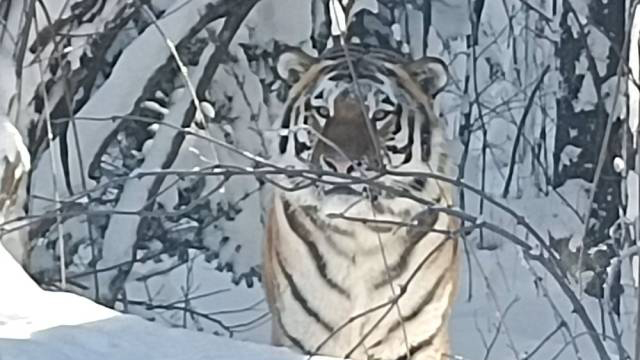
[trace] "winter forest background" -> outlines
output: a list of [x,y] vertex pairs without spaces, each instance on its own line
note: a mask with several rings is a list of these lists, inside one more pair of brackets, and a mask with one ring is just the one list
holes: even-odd
[[471,228],[464,240],[464,269],[452,326],[453,355],[461,359],[640,359],[638,327],[638,218],[640,154],[637,150],[640,103],[640,14],[634,15],[636,0],[22,0],[0,0],[0,238],[42,287],[75,292],[116,309],[170,326],[265,343],[269,341],[269,316],[259,283],[261,239],[272,182],[262,169],[269,160],[275,122],[288,89],[275,71],[274,58],[289,45],[317,54],[344,38],[398,50],[415,58],[429,54],[447,61],[452,79],[437,101],[458,170],[459,206]]

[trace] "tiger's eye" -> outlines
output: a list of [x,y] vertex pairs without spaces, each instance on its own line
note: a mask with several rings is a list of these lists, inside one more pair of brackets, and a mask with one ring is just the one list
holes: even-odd
[[391,111],[380,109],[379,109],[375,111],[372,116],[372,120],[376,121],[381,121],[387,118],[391,113]]
[[313,109],[317,115],[321,117],[322,118],[327,118],[330,116],[330,112],[328,107],[324,106],[315,106]]

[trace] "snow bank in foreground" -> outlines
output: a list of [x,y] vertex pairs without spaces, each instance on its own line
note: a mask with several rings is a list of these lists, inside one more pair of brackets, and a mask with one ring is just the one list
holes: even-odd
[[169,329],[133,316],[123,315],[76,295],[41,290],[18,265],[1,245],[0,247],[0,336],[0,360],[79,360],[102,359],[135,360],[152,358],[156,360],[243,359],[273,359],[283,360],[304,358],[282,348],[272,348],[267,346],[233,341],[206,334],[177,329]]
[[[0,245],[0,360],[128,360],[151,359],[155,360],[246,359],[303,360],[307,358],[282,349],[251,343],[238,342],[204,333],[166,327],[129,315],[124,315],[76,295],[41,290],[16,263],[4,248]],[[466,300],[468,293],[467,270],[463,271],[459,298],[453,313],[451,331],[454,354],[462,356],[455,359],[474,360],[485,358],[493,360],[524,358],[528,353],[535,352],[533,359],[572,360],[578,358],[594,360],[598,357],[576,318],[571,315],[571,307],[558,288],[541,271],[538,288],[534,284],[527,270],[520,263],[521,259],[513,247],[506,247],[498,251],[476,251],[471,264],[485,264],[482,268],[474,266],[471,273],[473,281],[473,296],[471,302]],[[576,354],[566,334],[556,333],[541,344],[542,340],[557,326],[558,321],[547,301],[552,301],[572,329],[580,355]],[[630,350],[634,328],[630,322],[620,327],[624,331],[623,342]],[[633,291],[628,291],[624,298],[621,311],[626,314],[633,310]],[[586,298],[583,301],[591,317],[596,320],[599,313],[595,300]],[[612,359],[618,357],[614,344],[608,341],[606,345]],[[549,299],[540,294],[540,285],[545,285],[549,293]],[[491,291],[486,287],[485,278],[491,280]],[[500,336],[494,335],[499,328]],[[313,360],[323,359],[315,356]]]

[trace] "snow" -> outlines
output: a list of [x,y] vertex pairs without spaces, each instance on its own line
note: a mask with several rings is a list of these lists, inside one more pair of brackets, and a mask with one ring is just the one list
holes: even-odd
[[[105,234],[103,247],[102,258],[99,263],[99,267],[108,267],[120,263],[123,258],[129,257],[137,237],[137,232],[140,220],[140,216],[122,215],[115,214],[111,217],[109,226]],[[190,92],[184,91],[179,99],[163,122],[173,126],[161,126],[157,132],[147,156],[139,169],[143,171],[162,168],[165,160],[172,149],[166,144],[171,144],[174,138],[179,133],[174,129],[180,127],[185,113],[192,100]],[[132,179],[126,182],[115,211],[130,211],[134,212],[142,208],[142,204],[145,204],[150,188],[154,181],[154,177],[145,177],[141,179]],[[117,272],[103,272],[99,276],[102,283],[108,284]],[[204,67],[202,62],[199,67],[190,73],[191,81],[196,81],[201,74]],[[204,55],[210,57],[210,53]]]
[[[9,162],[14,162],[18,158],[27,168],[19,168],[16,170],[28,171],[30,163],[30,155],[25,145],[23,144],[22,139],[19,133],[6,116],[0,114],[0,133],[3,137],[0,143],[0,159],[6,158]],[[14,177],[18,177],[24,174],[20,173],[16,173]]]
[[[115,66],[109,79],[91,98],[77,114],[76,118],[108,118],[129,113],[133,108],[148,79],[169,56],[169,49],[165,44],[165,40],[154,26],[150,26],[126,48]],[[82,154],[85,167],[89,166],[100,146],[105,135],[114,129],[120,121],[77,121],[77,127],[80,152],[76,147],[72,132],[68,133],[70,178],[74,192],[81,191],[81,178],[87,171],[78,169],[78,154]],[[208,1],[200,0],[176,5],[175,11],[169,10],[168,15],[158,21],[158,26],[161,27],[164,35],[175,42],[186,34],[193,24],[183,19],[197,19]],[[53,190],[50,180],[51,176],[47,167],[36,167],[33,187],[38,189],[39,194],[48,197],[53,198]],[[34,201],[33,212],[39,213],[50,204],[42,201]],[[42,162],[49,164],[51,153],[48,151],[43,154]]]
[[[0,247],[0,287],[3,291],[0,301],[0,360],[29,360],[38,359],[57,360],[116,359],[123,360],[147,358],[174,360],[189,359],[277,359],[282,360],[306,358],[282,349],[230,340],[204,333],[170,328],[129,315],[124,315],[81,297],[68,293],[41,290],[11,258],[4,248]],[[543,337],[558,324],[555,315],[538,288],[534,285],[532,277],[513,247],[507,247],[495,252],[481,252],[473,250],[479,261],[472,261],[473,286],[471,302],[467,301],[468,290],[467,271],[463,269],[459,297],[453,312],[451,332],[454,354],[465,359],[479,359],[485,350],[486,342],[492,337],[500,318],[497,308],[504,310],[508,304],[513,303],[506,314],[502,330],[491,353],[490,359],[513,359],[516,353],[522,356],[536,347]],[[552,301],[556,303],[575,334],[582,332],[574,318],[570,317],[570,307],[554,284],[542,275],[541,283],[549,289]],[[557,333],[535,356],[539,359],[549,359],[566,346],[567,338]],[[596,355],[585,335],[577,339],[583,360],[596,359]],[[240,305],[242,293],[223,295],[226,303]],[[574,359],[573,349],[569,346],[557,359]],[[597,314],[595,300],[587,304],[590,314]],[[485,285],[483,276],[491,280],[491,290]],[[633,334],[630,328],[624,328],[629,334]],[[609,344],[614,357],[613,344]]]
[[294,360],[304,358],[285,349],[230,340],[208,334],[164,327],[130,315],[122,315],[115,311],[96,304],[89,300],[69,293],[45,291],[39,288],[10,256],[4,248],[0,245],[0,287],[3,291],[0,301],[0,360],[79,360],[104,359],[135,360],[152,358],[157,360],[254,359]]
[[[16,87],[16,82],[14,76],[5,76],[3,73],[3,81],[0,81],[0,114],[6,114],[8,113],[10,97]],[[14,73],[15,66],[15,62],[13,61],[11,52],[4,48],[0,42],[0,68],[6,73]]]
[[[251,30],[240,29],[233,42],[247,42],[250,32],[252,37],[251,43],[263,45],[271,42],[275,39],[291,45],[300,45],[303,41],[307,41],[311,32],[311,23],[306,15],[311,13],[311,1],[305,0],[261,0],[256,6],[246,20],[246,28]],[[281,25],[286,23],[286,27]]]
[[[23,209],[19,206],[14,206],[14,203],[21,203],[26,197],[26,181],[30,167],[30,155],[18,131],[9,120],[9,119],[0,113],[0,134],[2,134],[2,140],[0,140],[0,180],[1,178],[0,189],[10,190],[15,189],[15,193],[0,193],[0,225],[4,222],[24,215]],[[0,227],[0,240],[13,256],[21,261],[24,261],[27,241],[25,231],[11,231],[22,224],[18,222],[14,222]],[[13,182],[22,182],[17,185]],[[7,173],[10,171],[14,173]]]
[[[191,318],[183,319],[183,311],[165,311],[149,310],[145,305],[133,305],[133,301],[140,300],[154,304],[179,304],[184,307],[184,298],[189,296],[189,307],[201,313],[210,314],[233,331],[233,338],[267,344],[270,340],[270,318],[262,289],[258,282],[251,289],[243,285],[237,286],[232,284],[233,274],[216,270],[221,261],[207,262],[205,256],[194,251],[190,251],[188,264],[180,266],[162,276],[155,276],[147,279],[146,275],[156,273],[179,263],[165,255],[160,262],[149,261],[142,264],[137,264],[133,267],[126,286],[126,291],[128,298],[127,312],[141,316],[146,319],[170,326],[181,326],[185,320],[188,329],[196,329],[228,335],[227,331],[219,325],[202,318]],[[147,294],[153,294],[153,298],[149,299]],[[118,310],[124,307],[119,305]]]
[[[158,305],[174,303],[190,295],[190,307],[206,314],[244,309],[248,311],[225,313],[218,318],[225,324],[240,324],[262,317],[267,311],[259,283],[235,285],[238,276],[259,264],[263,217],[263,193],[256,193],[243,200],[243,210],[232,220],[204,228],[203,244],[219,254],[218,260],[207,259],[208,254],[190,250],[186,261],[167,255],[142,263],[135,263],[125,284],[129,304],[117,303],[118,308],[154,322],[115,312],[72,294],[42,291],[0,250],[0,360],[27,359],[136,359],[143,358],[176,359],[270,359],[302,359],[285,350],[225,340],[205,333],[225,332],[219,325],[183,318],[183,311],[151,310],[137,302]],[[502,238],[484,231],[484,246],[497,248],[492,252],[477,250],[478,230],[467,239],[471,260],[461,271],[460,292],[452,318],[452,338],[454,354],[470,360],[481,359],[504,314],[504,321],[489,359],[514,359],[533,349],[557,324],[561,313],[575,335],[583,331],[563,293],[545,271],[525,262],[521,252]],[[228,136],[228,141],[251,154],[264,156],[263,141],[251,128],[270,128],[267,112],[278,113],[275,109],[261,109],[261,86],[236,44],[251,43],[269,49],[274,40],[308,48],[312,22],[304,14],[310,14],[310,0],[261,0],[235,38],[231,50],[238,59],[238,63],[221,66],[209,90],[212,103],[201,102],[208,116],[235,119],[210,126],[214,137]],[[523,72],[525,85],[537,79],[540,68],[517,69],[511,63],[513,50],[506,34],[498,35],[509,24],[505,16],[490,16],[481,26],[478,86],[491,83],[482,99],[491,105],[510,100],[516,105],[487,119],[489,154],[486,190],[494,195],[501,192],[515,134],[515,122],[521,111],[516,108],[525,93],[507,83]],[[153,25],[127,46],[108,79],[77,116],[107,117],[129,113],[152,73],[169,57],[168,49]],[[512,198],[504,200],[545,236],[578,238],[584,227],[556,192],[543,197],[533,186],[519,184],[529,173],[530,154],[518,157],[516,179]],[[435,32],[430,32],[429,54],[451,58],[453,78],[461,84],[470,64],[465,36],[470,34],[468,0],[442,0],[433,2]],[[223,150],[212,151],[210,144],[195,137],[187,136],[172,169],[197,169],[215,163],[252,167],[253,162]],[[101,267],[116,264],[130,257],[140,217],[113,215],[107,234]],[[175,41],[181,38],[209,0],[186,1],[158,0],[151,5],[158,8],[175,7],[158,24],[166,35]],[[550,359],[564,348],[558,359],[592,359],[597,357],[587,336],[578,338],[580,357],[567,345],[568,333],[560,331],[535,354],[534,359]],[[80,149],[87,167],[106,135],[114,129],[118,122],[78,122]],[[451,91],[438,98],[448,119],[447,137],[456,138],[463,114],[476,99]],[[159,169],[174,131],[159,125],[154,139],[147,142],[142,152],[146,158],[139,171]],[[550,117],[543,118],[534,107],[525,128],[523,146],[529,146],[546,120],[546,141],[549,158],[553,152],[556,122]],[[259,184],[249,177],[232,181],[210,199],[230,207]],[[129,181],[116,210],[137,211],[145,201],[150,179]],[[173,106],[166,109],[151,101],[144,106],[167,115],[165,121],[178,125],[191,97],[185,92],[176,91],[169,95]],[[564,184],[558,191],[576,210],[585,211],[590,185],[578,179]],[[624,343],[630,351],[635,301],[630,281],[622,280],[626,291],[622,302]],[[526,239],[526,231],[500,209],[485,203],[482,218]],[[33,194],[52,197],[49,154],[45,153],[33,177]],[[473,135],[465,181],[480,186],[482,137]],[[269,322],[261,320],[253,326],[238,326],[233,338],[265,343],[269,341]],[[554,58],[552,46],[538,46],[524,59],[523,48],[532,44],[523,40],[515,49],[524,62],[542,65]],[[590,110],[596,93],[590,78],[585,79],[574,106]],[[72,185],[77,191],[83,171],[78,168],[76,142],[69,136],[69,159]],[[16,80],[10,76],[0,84],[0,113],[7,113]],[[637,130],[640,94],[634,84],[629,84],[630,108],[629,127]],[[599,331],[602,327],[598,304],[586,296],[582,300]],[[552,115],[556,99],[550,73],[542,97]],[[638,199],[638,172],[629,172],[626,184],[630,199]],[[503,14],[516,1],[487,2],[485,12]],[[32,94],[38,75],[33,66],[25,70],[25,94]],[[577,158],[581,149],[569,145],[561,153],[561,163],[567,166]],[[607,80],[604,93],[608,113],[612,107],[616,80]],[[88,263],[92,255],[85,244],[70,267]],[[177,194],[171,190],[158,198],[170,210],[177,203]],[[0,47],[0,66],[14,69],[10,51]],[[506,72],[505,79],[490,79],[488,60]],[[630,52],[631,70],[637,80],[640,76],[638,51]],[[466,210],[478,213],[479,198],[467,194]],[[587,0],[573,1],[582,20],[588,15]],[[513,21],[517,37],[530,25],[519,16]],[[103,20],[75,29],[78,33],[99,31]],[[83,218],[65,221],[65,229],[84,229]],[[632,219],[638,216],[638,201],[629,201],[626,216]],[[41,257],[51,261],[33,264],[32,270],[54,267],[55,257]],[[605,40],[598,31],[590,31],[589,44],[600,44]],[[358,1],[356,7],[375,10],[375,1]],[[218,100],[229,94],[233,95],[227,112]],[[601,72],[606,53],[594,53]],[[45,204],[36,200],[31,213],[38,214]],[[576,65],[589,77],[585,57]],[[204,193],[215,186],[217,178],[208,178]],[[219,271],[228,264],[234,265],[234,274]],[[185,326],[203,333],[166,328]],[[17,29],[14,16],[8,16],[11,29]],[[176,180],[177,176],[167,176],[164,186]],[[150,249],[161,246],[157,240],[147,244]],[[544,297],[541,285],[549,289],[549,298]],[[632,32],[632,43],[637,43],[638,31]],[[0,139],[0,160],[6,143]],[[636,15],[633,29],[638,29],[640,16]],[[234,77],[236,71],[244,83],[242,87]],[[469,301],[469,273],[473,284]],[[552,310],[551,301],[559,308],[559,314]],[[187,220],[176,226],[193,226]],[[614,344],[607,343],[616,358]],[[193,69],[192,80],[197,79],[197,69]],[[156,272],[164,275],[147,278]],[[570,284],[578,294],[577,284]]]
[[[631,220],[635,220],[638,216],[639,212],[639,201],[636,199],[640,199],[640,195],[638,190],[640,189],[640,182],[638,172],[630,171],[627,176],[626,184],[629,201],[626,211],[626,217]],[[632,201],[635,199],[637,201]]]
[[470,34],[471,28],[469,21],[469,2],[465,0],[444,0],[440,1],[432,1],[432,13],[439,15],[437,16],[432,16],[432,24],[442,38],[454,38]]

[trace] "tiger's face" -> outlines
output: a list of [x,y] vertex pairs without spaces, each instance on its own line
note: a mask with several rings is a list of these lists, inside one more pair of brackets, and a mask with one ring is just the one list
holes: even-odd
[[[439,59],[429,57],[407,63],[396,55],[381,50],[350,47],[348,57],[341,48],[320,58],[314,58],[299,51],[291,51],[281,55],[278,62],[278,72],[292,85],[280,125],[281,132],[278,145],[279,163],[299,169],[315,170],[320,178],[331,182],[316,181],[312,187],[288,196],[296,197],[298,201],[330,208],[351,206],[367,198],[379,204],[378,208],[394,212],[390,203],[394,197],[366,182],[358,182],[349,177],[372,178],[384,170],[398,170],[446,173],[446,153],[442,151],[441,127],[433,107],[433,98],[447,82],[447,66]],[[438,189],[427,186],[429,180],[385,175],[376,179],[381,183],[434,199],[438,197]],[[307,180],[295,178],[290,180],[293,187]]]

